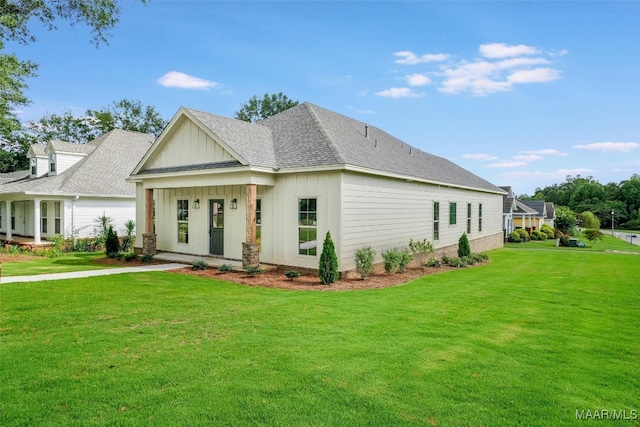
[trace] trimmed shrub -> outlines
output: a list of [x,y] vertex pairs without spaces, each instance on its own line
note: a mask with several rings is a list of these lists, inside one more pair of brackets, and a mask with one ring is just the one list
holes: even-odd
[[487,254],[483,253],[475,253],[470,256],[478,263],[486,261],[490,258],[489,257]]
[[255,277],[255,275],[263,272],[263,270],[257,266],[248,266],[243,270],[251,277]]
[[322,284],[330,284],[335,282],[338,278],[338,261],[334,244],[331,238],[330,231],[327,232],[323,245],[323,249],[320,257],[319,266],[319,276]]
[[437,258],[432,258],[428,260],[427,260],[425,264],[428,267],[441,268],[443,264],[441,260]]
[[391,274],[399,271],[403,273],[406,271],[406,266],[412,261],[412,256],[409,250],[405,249],[393,248],[393,249],[383,252],[382,256],[384,260],[384,264],[385,272]]
[[471,252],[471,250],[468,238],[465,232],[463,235],[459,238],[458,247],[458,257],[460,258],[470,256]]
[[114,254],[119,252],[120,246],[119,240],[117,234],[113,229],[113,228],[110,224],[106,233],[105,241],[104,246],[105,244],[105,252],[108,254]]
[[522,240],[519,233],[515,231],[512,231],[508,236],[508,241],[514,243],[518,243],[522,242]]
[[138,259],[138,255],[133,252],[129,252],[125,254],[124,253],[123,257],[125,261],[130,262]]
[[525,229],[519,228],[515,230],[519,235],[522,242],[526,242],[530,241],[530,236],[528,232]]
[[204,260],[194,260],[192,266],[192,270],[206,270],[208,265],[207,264]]
[[225,273],[233,271],[233,266],[230,264],[223,264],[219,266],[218,265],[217,270],[223,273]]
[[547,224],[543,224],[540,229],[540,231],[546,235],[548,239],[553,238],[555,238],[554,231],[555,230],[548,225]]
[[144,263],[151,263],[153,260],[153,256],[155,255],[147,253],[149,254],[146,254],[142,255],[141,260]]
[[424,239],[422,241],[410,239],[409,245],[409,249],[414,257],[418,262],[421,266],[425,261],[428,254],[432,253],[434,250],[433,244]]
[[300,272],[296,270],[288,270],[284,272],[284,275],[290,280],[294,280],[292,279],[296,278],[300,277]]
[[546,240],[547,237],[546,234],[542,233],[542,232],[537,230],[533,230],[531,234],[531,240],[537,241]]
[[399,252],[398,263],[398,268],[401,273],[404,273],[406,270],[406,266],[412,261],[413,257],[409,250],[405,249]]
[[365,280],[373,270],[374,266],[375,253],[370,246],[358,249],[355,254],[355,259],[356,269],[360,276],[361,280]]

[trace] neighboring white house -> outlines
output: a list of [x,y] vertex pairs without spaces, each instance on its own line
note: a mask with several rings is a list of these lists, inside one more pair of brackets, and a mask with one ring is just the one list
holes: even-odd
[[114,130],[86,144],[78,144],[51,140],[46,146],[31,145],[27,155],[30,159],[30,169],[12,175],[6,174],[0,182],[0,232],[4,240],[11,241],[14,236],[32,237],[36,244],[55,235],[86,237],[93,232],[98,217],[105,215],[112,218],[117,232],[121,232],[126,221],[135,219],[135,186],[125,180],[153,142],[154,137],[143,133],[119,130]]
[[229,259],[242,259],[246,266],[260,262],[306,268],[317,268],[325,234],[330,230],[336,247],[340,271],[353,270],[355,251],[369,245],[376,251],[378,262],[382,251],[398,246],[406,247],[411,239],[426,239],[439,249],[455,251],[459,238],[466,232],[474,252],[503,246],[502,212],[504,191],[481,178],[447,160],[419,150],[377,128],[309,103],[305,103],[256,123],[249,123],[181,107],[128,179],[137,185],[137,223],[139,227],[135,246],[142,252],[164,251],[196,255],[213,255]]

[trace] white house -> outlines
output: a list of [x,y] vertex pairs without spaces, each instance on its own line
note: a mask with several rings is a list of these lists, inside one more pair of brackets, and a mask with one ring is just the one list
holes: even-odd
[[474,252],[503,246],[502,212],[504,191],[481,178],[447,160],[419,150],[377,128],[309,103],[305,103],[256,123],[249,123],[181,107],[135,169],[129,180],[135,182],[137,191],[137,222],[139,229],[135,245],[140,252],[164,251],[196,255],[210,255],[240,260],[247,266],[259,262],[316,269],[325,235],[330,230],[336,247],[340,271],[353,270],[355,250],[370,245],[376,252],[378,261],[383,250],[408,244],[410,239],[428,239],[437,248],[455,250],[459,238],[466,232]]
[[51,140],[46,146],[32,145],[28,152],[31,168],[27,171],[22,171],[11,176],[7,175],[0,182],[0,232],[4,240],[11,241],[15,235],[33,238],[35,244],[55,235],[85,237],[92,233],[98,217],[105,215],[113,219],[116,230],[120,232],[126,221],[135,219],[135,185],[125,181],[135,166],[153,143],[153,136],[137,132],[114,130],[86,144],[78,144]]

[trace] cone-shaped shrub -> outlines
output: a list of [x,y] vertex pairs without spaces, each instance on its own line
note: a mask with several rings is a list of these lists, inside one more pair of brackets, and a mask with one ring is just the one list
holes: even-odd
[[458,244],[458,258],[467,257],[471,255],[471,251],[469,242],[466,233],[462,233],[464,234],[460,237]]
[[112,226],[109,226],[107,230],[105,244],[105,252],[108,254],[114,254],[118,252],[120,248],[119,241],[117,234],[114,230]]
[[319,276],[322,284],[327,284],[334,283],[338,277],[338,262],[334,244],[329,231],[328,230],[323,245],[323,249],[320,257],[319,266]]

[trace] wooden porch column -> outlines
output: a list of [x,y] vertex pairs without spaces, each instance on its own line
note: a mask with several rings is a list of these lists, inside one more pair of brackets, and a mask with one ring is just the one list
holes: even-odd
[[260,253],[259,244],[256,240],[256,215],[257,193],[257,184],[246,184],[246,241],[241,245],[243,246],[242,257],[244,267],[253,266],[258,266],[260,262]]
[[149,234],[153,233],[153,189],[145,189],[145,234]]
[[145,205],[144,203],[145,211],[145,231],[143,234],[143,240],[142,255],[155,255],[157,252],[156,235],[153,228],[153,210],[154,206],[153,195],[153,189],[145,189]]
[[252,243],[256,243],[256,214],[257,192],[257,184],[246,184],[246,198],[247,202],[246,204],[247,208],[246,215],[246,242]]

